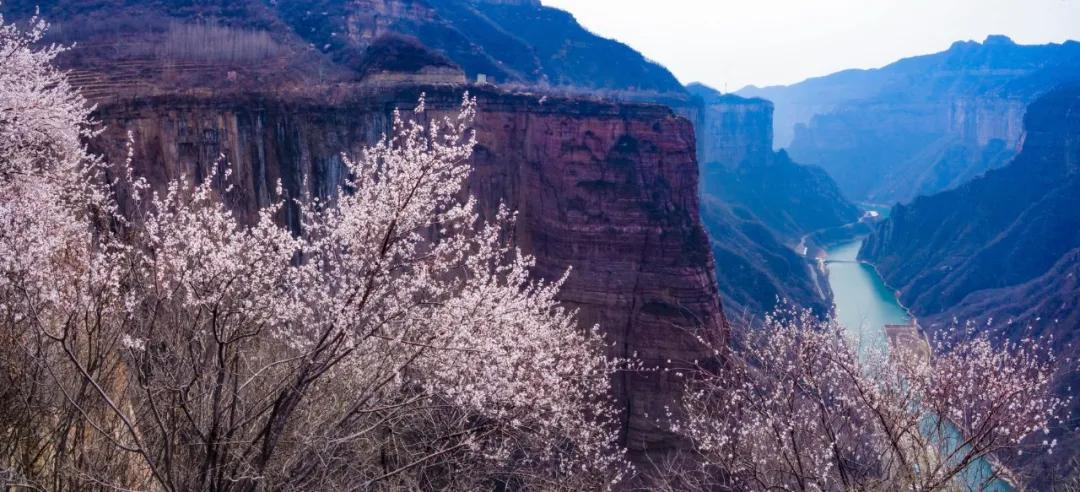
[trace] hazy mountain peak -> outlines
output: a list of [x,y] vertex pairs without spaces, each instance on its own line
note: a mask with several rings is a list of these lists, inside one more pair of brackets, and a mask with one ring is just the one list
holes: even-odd
[[948,51],[953,51],[964,48],[972,48],[977,49],[983,47],[1010,47],[1019,46],[1009,36],[1001,34],[990,34],[981,43],[975,40],[959,40],[954,42],[950,47]]
[[995,35],[990,35],[983,41],[983,45],[989,46],[994,45],[1007,45],[1011,46],[1016,44],[1011,38],[1006,35],[997,34]]
[[902,59],[876,70],[845,71],[787,86],[738,91],[739,95],[769,98],[775,103],[775,145],[788,148],[794,160],[826,168],[850,198],[875,203],[906,202],[921,194],[930,194],[960,185],[990,169],[1002,166],[1018,151],[1022,135],[1022,120],[1027,104],[1046,91],[1066,82],[1080,80],[1080,44],[1070,42],[1060,44],[1020,45],[1004,35],[991,35],[981,42],[973,40],[955,42],[947,51]]

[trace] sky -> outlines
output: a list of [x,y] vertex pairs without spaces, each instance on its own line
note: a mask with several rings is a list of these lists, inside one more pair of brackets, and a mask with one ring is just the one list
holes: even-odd
[[849,68],[877,68],[904,57],[942,51],[958,40],[984,40],[988,34],[1004,34],[1024,45],[1080,39],[1080,0],[542,0],[543,4],[569,11],[591,32],[629,44],[649,58],[666,66],[684,83],[699,81],[724,91],[734,91],[750,84],[761,86],[792,83]]

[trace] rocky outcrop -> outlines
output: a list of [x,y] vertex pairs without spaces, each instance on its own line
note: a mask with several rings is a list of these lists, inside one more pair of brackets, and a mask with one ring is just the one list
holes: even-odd
[[785,87],[745,88],[738,94],[770,99],[776,104],[778,145],[786,146],[795,160],[823,167],[833,177],[846,195],[855,200],[881,203],[908,202],[918,196],[951,189],[1010,161],[1020,147],[1023,112],[1036,97],[1060,84],[1080,78],[1080,42],[1034,46],[1017,45],[1004,36],[992,36],[983,42],[957,42],[944,52],[904,59],[879,69],[846,71]]
[[[698,218],[697,173],[692,124],[659,105],[605,104],[552,98],[541,102],[538,98],[479,90],[478,141],[469,188],[489,214],[504,203],[519,213],[512,240],[537,258],[536,275],[554,280],[573,267],[560,299],[579,311],[583,326],[600,325],[618,356],[636,355],[648,365],[679,364],[708,356],[689,333],[707,331],[722,338],[726,330],[707,239]],[[411,108],[421,90],[426,90],[429,109],[452,109],[459,101],[461,91],[428,87],[386,91],[330,105],[262,97],[214,99],[166,97],[137,99],[100,107],[96,116],[108,127],[95,146],[109,156],[123,157],[126,132],[133,132],[137,171],[157,183],[182,175],[202,177],[221,154],[235,170],[236,189],[226,199],[247,216],[271,199],[279,179],[290,197],[306,192],[325,196],[339,185],[343,172],[340,153],[355,151],[387,130],[394,107]],[[616,385],[616,396],[625,409],[623,434],[631,452],[661,451],[681,444],[657,419],[674,403],[680,384],[664,373],[624,374]]]
[[[930,329],[970,321],[980,328],[1017,338],[1031,334],[1050,336],[1064,367],[1060,390],[1067,395],[1080,379],[1073,366],[1080,351],[1074,342],[1080,330],[1080,305],[1077,294],[1077,277],[1080,267],[1080,85],[1054,90],[1032,104],[1025,115],[1026,132],[1020,153],[1010,164],[948,192],[917,199],[911,204],[895,208],[890,218],[878,227],[864,245],[860,257],[876,263],[886,282],[900,290],[902,300],[921,320],[921,324]],[[1069,440],[1063,449],[1074,452],[1078,443],[1073,427],[1057,430]],[[1062,454],[1057,452],[1041,464],[1049,467]],[[1074,415],[1080,408],[1074,399]]]

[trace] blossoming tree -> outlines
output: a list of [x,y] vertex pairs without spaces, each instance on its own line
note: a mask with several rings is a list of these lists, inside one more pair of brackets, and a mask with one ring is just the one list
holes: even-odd
[[761,328],[747,335],[725,367],[700,367],[689,376],[693,388],[684,400],[689,416],[681,427],[697,444],[695,464],[676,476],[666,469],[660,483],[678,490],[711,489],[718,486],[752,490],[983,490],[1004,477],[1001,463],[1026,449],[1053,448],[1053,443],[1029,439],[1044,432],[1061,414],[1066,402],[1050,391],[1055,366],[1052,355],[1037,340],[993,344],[986,335],[964,330],[940,335],[931,346],[901,343],[887,350],[861,350],[836,322],[821,322],[808,312],[782,311],[766,318]]
[[427,124],[394,115],[392,133],[346,163],[349,178],[330,199],[298,198],[303,232],[295,235],[274,219],[284,202],[263,209],[253,225],[239,221],[220,199],[232,192],[226,163],[201,182],[177,180],[156,191],[130,173],[130,163],[105,163],[86,152],[82,142],[93,134],[87,106],[50,64],[59,48],[35,48],[46,26],[38,20],[27,34],[0,20],[0,286],[0,378],[0,482],[47,489],[107,487],[174,490],[345,489],[605,488],[618,481],[627,470],[617,446],[608,384],[615,364],[607,359],[597,330],[583,331],[555,299],[562,282],[539,282],[528,275],[534,261],[506,244],[505,231],[515,218],[506,209],[486,223],[462,189],[469,174],[475,101],[466,97],[457,115],[427,115],[422,99],[414,113]]

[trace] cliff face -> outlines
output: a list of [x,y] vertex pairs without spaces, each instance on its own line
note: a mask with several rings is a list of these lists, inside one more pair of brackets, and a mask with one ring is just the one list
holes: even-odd
[[747,88],[738,92],[742,95],[767,98],[776,103],[778,145],[786,146],[795,160],[821,166],[834,178],[846,195],[856,200],[882,203],[907,202],[918,196],[954,188],[991,169],[1007,164],[1020,148],[1023,112],[1036,97],[1064,82],[1080,79],[1080,42],[1023,47],[1002,36],[992,36],[982,43],[960,42],[939,53],[905,59],[875,70],[850,70],[785,87]]
[[[1030,334],[1051,336],[1059,359],[1065,365],[1059,390],[1067,395],[1080,381],[1074,365],[1080,349],[1075,342],[1080,329],[1080,305],[1076,281],[1080,271],[1080,87],[1074,86],[1052,91],[1031,105],[1025,118],[1026,133],[1021,150],[1012,163],[951,191],[917,199],[912,204],[895,208],[890,218],[879,226],[865,244],[860,256],[875,263],[888,283],[900,290],[902,299],[929,329],[972,320],[979,328],[1017,338]],[[1074,428],[1058,429],[1064,450],[1075,450],[1080,443]],[[1037,459],[1043,467],[1064,463],[1060,452]],[[1080,409],[1075,399],[1073,413]]]
[[[572,265],[573,271],[560,296],[568,306],[579,309],[582,326],[601,325],[618,356],[637,354],[646,364],[664,366],[707,357],[687,331],[707,330],[722,338],[726,328],[717,290],[708,243],[698,217],[697,179],[693,127],[661,106],[601,104],[557,99],[541,102],[536,98],[481,91],[476,127],[480,144],[474,156],[474,170],[469,186],[486,212],[493,213],[501,202],[519,212],[513,242],[537,258],[536,275],[556,280]],[[134,100],[101,107],[96,115],[108,127],[95,146],[110,156],[122,159],[127,130],[134,135],[137,171],[159,184],[169,177],[203,175],[219,155],[225,155],[234,170],[237,186],[232,205],[247,215],[273,198],[274,185],[280,178],[288,196],[299,196],[306,181],[309,192],[322,196],[332,192],[342,179],[341,152],[354,152],[387,130],[393,107],[411,108],[420,90],[400,89],[335,105],[285,102],[271,98],[211,99],[166,97]],[[655,422],[675,400],[680,383],[662,374],[626,374],[616,384],[616,396],[625,409],[623,434],[631,452],[663,451],[681,443]],[[429,109],[453,109],[459,101],[460,92],[427,87]]]
[[836,228],[857,221],[860,213],[841,194],[827,174],[819,168],[798,165],[783,152],[772,151],[773,106],[769,101],[722,94],[699,83],[688,87],[698,108],[695,115],[702,179],[702,215],[710,235],[718,268],[718,279],[730,313],[739,313],[741,318],[759,316],[775,308],[778,300],[786,300],[825,315],[831,307],[831,296],[809,263],[794,250],[806,237],[817,231]]
[[718,165],[730,169],[762,162],[772,153],[773,129],[773,104],[763,99],[749,99],[730,94],[722,94],[706,86],[699,84],[691,84],[687,89],[696,98],[695,102],[701,107],[697,115],[696,128],[699,136],[698,151],[699,161],[708,166]]

